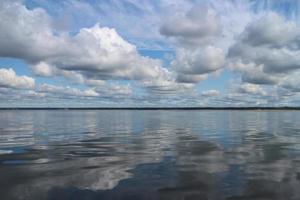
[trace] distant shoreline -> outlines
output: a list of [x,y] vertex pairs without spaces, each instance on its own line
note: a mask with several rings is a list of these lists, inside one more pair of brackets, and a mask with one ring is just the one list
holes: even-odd
[[0,110],[300,110],[300,107],[6,107],[8,108],[2,107],[4,108],[0,108]]

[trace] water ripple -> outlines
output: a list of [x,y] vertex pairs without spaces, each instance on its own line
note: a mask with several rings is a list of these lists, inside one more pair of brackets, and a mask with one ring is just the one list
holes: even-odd
[[0,115],[0,186],[1,198],[6,199],[67,199],[76,193],[76,199],[204,199],[299,199],[300,178],[300,112],[286,112],[220,111],[63,111],[2,111]]

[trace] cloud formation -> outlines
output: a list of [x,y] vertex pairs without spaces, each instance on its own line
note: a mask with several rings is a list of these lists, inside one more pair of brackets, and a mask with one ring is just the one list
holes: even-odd
[[216,39],[221,36],[221,29],[220,20],[217,14],[214,10],[204,4],[194,7],[182,15],[176,16],[168,20],[161,26],[160,30],[161,34],[173,39],[174,39],[178,46],[176,49],[176,58],[172,61],[171,65],[177,76],[177,81],[187,83],[197,83],[207,78],[207,74],[217,71],[225,66],[225,55],[224,50],[216,46]]
[[299,73],[300,68],[299,61],[300,52],[299,45],[300,32],[296,23],[285,18],[274,12],[270,12],[265,14],[265,15],[249,24],[241,34],[235,44],[230,47],[228,55],[229,65],[233,70],[241,73],[241,80],[245,83],[241,89],[240,87],[240,92],[251,93],[254,95],[261,95],[265,96],[269,92],[264,91],[263,87],[273,87],[273,90],[277,90],[276,98],[272,100],[279,102],[289,96],[289,98],[294,95],[296,96],[299,91],[297,85],[298,82],[296,77]]
[[270,13],[263,17],[248,26],[241,35],[241,39],[229,50],[229,56],[241,60],[246,63],[253,63],[258,66],[261,65],[263,73],[283,73],[298,69],[299,69],[299,52],[298,39],[300,35],[299,30],[294,22],[286,21],[283,17],[274,13]]
[[139,55],[135,46],[124,40],[113,28],[103,27],[97,24],[90,28],[83,28],[79,30],[78,34],[72,36],[68,34],[60,33],[56,33],[52,26],[52,21],[50,17],[43,9],[38,9],[30,10],[20,3],[9,3],[5,2],[0,4],[0,15],[1,19],[0,26],[1,31],[0,36],[0,56],[7,57],[22,58],[32,65],[32,69],[36,74],[46,76],[51,76],[54,72],[59,70],[76,72],[81,74],[86,78],[105,80],[123,79],[136,80],[148,79],[157,77],[164,73],[160,61]]
[[[90,28],[82,28],[74,35],[58,32],[54,28],[52,18],[41,8],[30,10],[18,2],[5,2],[0,4],[1,8],[0,17],[5,19],[0,22],[0,29],[3,30],[0,34],[0,56],[18,58],[24,59],[29,65],[34,75],[46,77],[62,76],[71,81],[90,86],[97,86],[106,81],[131,80],[140,82],[142,87],[150,88],[149,83],[156,82],[155,87],[167,91],[181,90],[187,86],[179,86],[180,83],[176,83],[173,73],[162,66],[162,61],[140,55],[135,45],[132,44],[123,39],[114,28],[103,27],[98,23]],[[101,93],[106,93],[111,87],[107,88],[103,87],[97,87],[97,91]],[[165,82],[170,85],[174,83],[174,86],[167,86],[172,89],[166,89]],[[161,82],[165,84],[157,84],[157,79]],[[129,89],[125,89],[126,93],[130,93]],[[56,91],[60,94],[60,89]],[[17,11],[18,15],[14,15]]]
[[202,96],[207,97],[215,97],[220,95],[220,92],[216,90],[206,90],[208,91],[203,91],[201,94]]
[[222,68],[225,63],[225,55],[222,49],[214,47],[215,46],[208,46],[206,47],[197,49],[193,51],[186,50],[186,49],[182,50],[178,50],[177,54],[177,58],[174,60],[172,64],[174,68],[177,72],[182,73],[188,75],[197,75],[206,74],[217,70],[221,68]]
[[221,33],[221,31],[218,17],[214,10],[209,8],[204,5],[200,6],[196,6],[182,16],[180,15],[168,20],[162,25],[160,29],[160,33],[168,37],[173,37],[177,39],[180,44],[190,46],[195,46],[204,44],[208,43],[212,41],[214,37]]
[[[70,96],[92,99],[107,98],[109,102],[127,96],[135,103],[139,101],[152,103],[156,101],[191,102],[195,105],[205,105],[204,97],[213,97],[211,103],[222,105],[228,103],[242,103],[266,105],[271,102],[296,102],[300,91],[297,78],[300,72],[300,31],[296,13],[292,15],[278,9],[284,5],[288,6],[292,4],[284,2],[280,4],[268,1],[248,1],[238,2],[234,1],[206,0],[199,2],[179,0],[173,1],[160,1],[155,6],[153,2],[125,1],[94,2],[94,7],[89,1],[45,2],[34,1],[36,6],[28,6],[26,1],[9,1],[5,0],[0,2],[0,57],[20,59],[27,64],[32,73],[32,77],[22,75],[16,67],[12,69],[0,69],[1,94],[15,94],[19,91],[20,95],[62,98]],[[43,80],[64,79],[63,85],[43,83]],[[90,12],[81,14],[87,18],[86,22],[80,21],[79,7]],[[58,10],[50,10],[57,6],[62,6],[67,13]],[[216,87],[212,87],[201,83],[206,81]],[[226,85],[235,85],[232,89]],[[131,23],[132,19],[136,20],[135,24]],[[219,90],[209,90],[215,88]],[[225,88],[223,92],[220,88]]]
[[26,76],[18,76],[13,69],[9,68],[9,69],[4,68],[0,68],[0,88],[4,88],[21,89],[33,89],[35,86],[35,81],[33,78]]

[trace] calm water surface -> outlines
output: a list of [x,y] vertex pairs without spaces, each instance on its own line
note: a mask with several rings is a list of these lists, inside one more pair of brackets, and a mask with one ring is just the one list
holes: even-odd
[[152,200],[160,199],[173,200],[245,200],[249,199],[262,200],[268,199],[277,200],[300,200],[300,112],[296,111],[123,111],[118,110],[110,111],[54,111],[0,111],[0,200],[16,199],[79,200],[101,199]]

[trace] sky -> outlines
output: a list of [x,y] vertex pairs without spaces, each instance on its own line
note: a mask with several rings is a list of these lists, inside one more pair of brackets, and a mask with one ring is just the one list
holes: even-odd
[[296,0],[90,0],[81,1],[77,0],[0,0],[0,107],[154,107],[233,106],[300,106],[300,19],[299,15],[300,1]]

